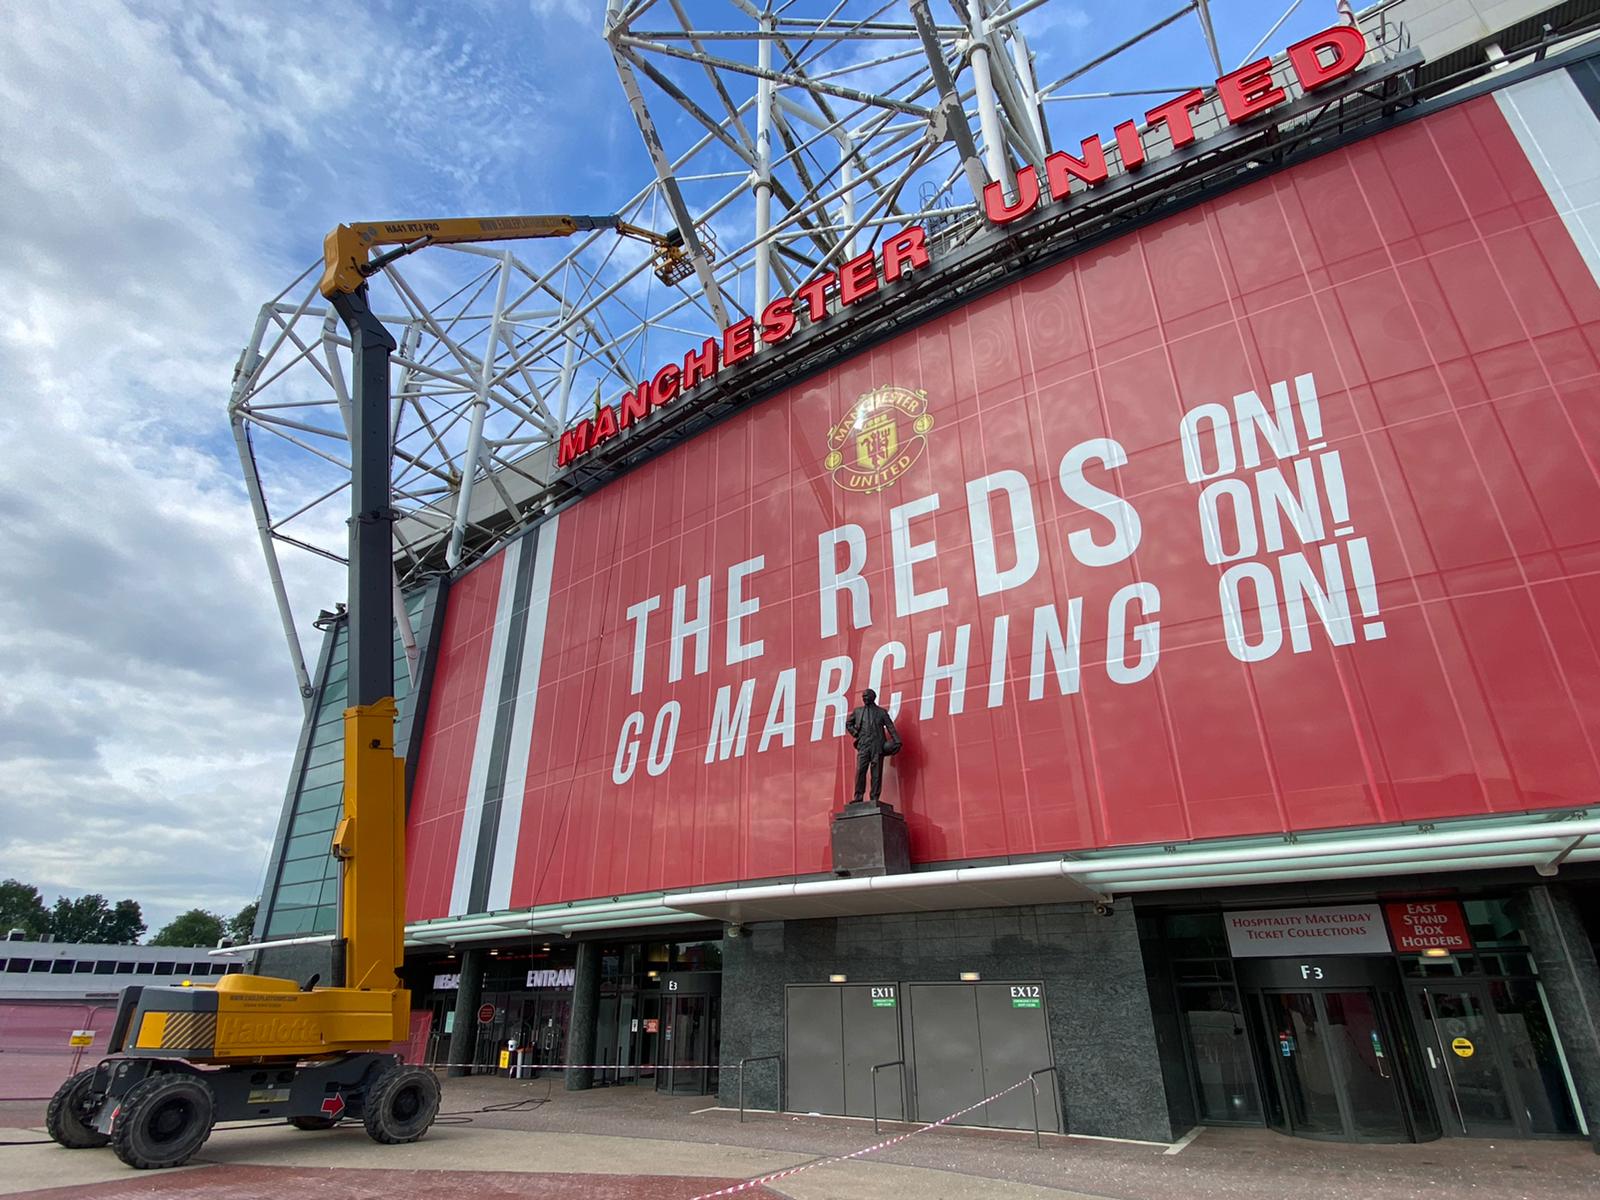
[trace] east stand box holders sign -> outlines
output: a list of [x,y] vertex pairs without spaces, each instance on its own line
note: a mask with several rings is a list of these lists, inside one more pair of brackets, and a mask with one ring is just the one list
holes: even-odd
[[[835,311],[854,306],[929,263],[926,230],[914,225],[886,240],[880,250],[870,250],[841,264],[837,271],[821,272],[791,295],[772,300],[758,317],[744,317],[676,362],[665,363],[648,381],[638,383],[617,405],[607,405],[561,435],[556,464],[564,468],[729,368],[755,358],[760,345],[777,346],[795,333],[801,311],[811,325],[823,322]],[[1361,31],[1341,24],[1294,44],[1286,55],[1304,93],[1310,93],[1346,78],[1359,68],[1367,49]],[[1116,125],[1114,132],[1122,172],[1135,172],[1148,161],[1144,138],[1157,126],[1165,127],[1175,151],[1197,141],[1191,114],[1205,101],[1206,92],[1194,88],[1146,112],[1144,134],[1133,119]],[[1218,79],[1215,86],[1230,125],[1250,122],[1290,98],[1271,76],[1271,60],[1264,57]],[[1111,165],[1098,134],[1083,139],[1079,158],[1059,151],[1047,157],[1044,164],[1050,200],[1067,201],[1075,180],[1080,191],[1102,185],[1111,175]],[[1007,200],[1000,182],[988,182],[983,195],[985,215],[997,226],[1007,225],[1037,208],[1042,198],[1037,169],[1030,164],[1018,172],[1014,199]]]

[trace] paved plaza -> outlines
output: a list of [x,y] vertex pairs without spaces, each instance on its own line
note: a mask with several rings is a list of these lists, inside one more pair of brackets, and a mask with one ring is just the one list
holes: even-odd
[[736,1194],[797,1200],[961,1200],[970,1196],[1007,1200],[1247,1200],[1451,1197],[1591,1200],[1600,1176],[1600,1163],[1587,1142],[1439,1141],[1417,1145],[1361,1146],[1292,1140],[1264,1130],[1207,1129],[1179,1147],[1053,1136],[1038,1150],[1029,1134],[962,1129],[927,1131],[850,1161],[832,1161],[916,1128],[887,1125],[875,1136],[870,1122],[754,1113],[741,1126],[736,1112],[707,1107],[709,1097],[667,1098],[635,1087],[566,1094],[555,1084],[478,1079],[448,1081],[442,1119],[423,1141],[409,1146],[379,1147],[355,1124],[324,1133],[300,1133],[280,1125],[221,1126],[191,1166],[166,1172],[136,1172],[123,1167],[108,1150],[68,1152],[43,1141],[41,1106],[17,1101],[0,1105],[0,1195],[84,1200],[245,1200],[268,1195],[357,1200],[425,1195],[441,1200],[577,1200],[689,1200],[796,1167],[807,1169]]

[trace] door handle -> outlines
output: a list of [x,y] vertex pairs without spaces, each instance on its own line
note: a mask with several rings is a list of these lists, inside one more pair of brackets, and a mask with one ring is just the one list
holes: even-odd
[[1426,1052],[1429,1060],[1430,1068],[1436,1070],[1438,1069],[1438,1064],[1432,1047],[1426,1047]]

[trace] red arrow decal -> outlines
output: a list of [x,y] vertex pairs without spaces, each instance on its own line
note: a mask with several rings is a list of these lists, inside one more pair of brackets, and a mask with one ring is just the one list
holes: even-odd
[[343,1113],[346,1107],[342,1094],[337,1093],[324,1099],[320,1107],[323,1114],[332,1119],[337,1120]]

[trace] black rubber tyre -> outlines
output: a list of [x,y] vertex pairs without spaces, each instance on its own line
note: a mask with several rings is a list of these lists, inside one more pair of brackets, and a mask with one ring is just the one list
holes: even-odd
[[363,1113],[363,1123],[369,1136],[380,1143],[395,1144],[414,1142],[425,1134],[438,1114],[441,1088],[432,1072],[415,1066],[400,1066],[383,1074],[366,1096]]
[[96,1071],[92,1068],[74,1075],[63,1083],[49,1102],[46,1112],[46,1128],[53,1140],[67,1149],[103,1148],[110,1140],[110,1136],[101,1133],[90,1124],[94,1110],[99,1105],[85,1103],[92,1094],[90,1090]]
[[287,1122],[295,1129],[305,1131],[325,1131],[333,1128],[337,1122],[335,1119],[320,1117],[290,1117]]
[[133,1087],[123,1099],[111,1135],[111,1145],[121,1161],[136,1169],[174,1168],[188,1161],[206,1142],[214,1124],[215,1110],[212,1092],[204,1081],[188,1073],[157,1074]]

